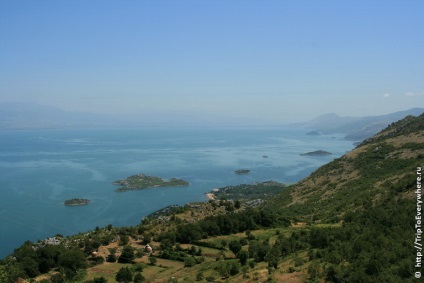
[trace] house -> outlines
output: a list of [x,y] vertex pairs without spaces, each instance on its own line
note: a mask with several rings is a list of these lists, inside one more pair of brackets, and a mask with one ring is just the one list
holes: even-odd
[[61,243],[60,240],[55,237],[50,237],[52,238],[49,238],[45,240],[45,244],[52,245],[59,245]]
[[152,247],[148,244],[145,246],[145,252],[150,253],[154,252],[153,251]]

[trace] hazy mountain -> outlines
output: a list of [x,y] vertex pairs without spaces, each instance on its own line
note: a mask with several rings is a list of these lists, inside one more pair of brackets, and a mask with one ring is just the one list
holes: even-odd
[[[119,114],[99,114],[84,112],[66,111],[60,108],[32,103],[0,103],[0,129],[40,129],[59,128],[63,129],[76,128],[98,128],[125,127],[206,127],[210,126],[229,127],[236,127],[245,126],[252,127],[269,125],[268,123],[255,119],[240,117],[222,117],[193,112],[181,111],[152,112],[146,111],[138,113]],[[424,108],[415,108],[409,110],[392,113],[387,115],[360,117],[342,117],[333,113],[320,116],[310,121],[294,124],[299,127],[308,128],[325,134],[336,133],[346,133],[346,139],[360,141],[372,136],[390,124],[409,115],[417,116],[424,112]]]
[[35,129],[58,128],[92,127],[117,125],[120,122],[116,118],[105,115],[80,112],[65,111],[59,108],[31,103],[0,103],[0,129]]
[[424,113],[424,108],[414,108],[408,110],[391,113],[386,115],[358,117],[342,117],[333,113],[320,116],[308,122],[296,124],[299,126],[316,130],[317,131],[328,134],[335,133],[342,133],[346,134],[346,139],[360,141],[370,137],[377,133],[392,123],[409,115],[417,116]]
[[263,121],[247,118],[232,118],[209,115],[209,116],[202,113],[183,111],[175,111],[157,112],[147,111],[139,113],[115,114],[110,115],[81,112],[66,111],[56,107],[40,105],[33,103],[0,103],[0,129],[40,129],[59,128],[63,129],[76,128],[92,128],[129,127],[188,127],[223,126],[227,127],[248,126],[257,126],[266,125]]

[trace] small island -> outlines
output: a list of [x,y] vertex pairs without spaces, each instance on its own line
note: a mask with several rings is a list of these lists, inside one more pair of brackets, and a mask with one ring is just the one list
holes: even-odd
[[316,131],[313,131],[309,132],[305,135],[316,136],[318,136],[322,135],[318,132]]
[[317,150],[317,151],[310,152],[302,154],[299,155],[303,156],[324,156],[331,155],[332,153],[325,151],[321,150]]
[[125,192],[131,190],[140,190],[149,188],[164,187],[171,187],[188,186],[189,184],[187,181],[179,179],[173,178],[168,179],[170,180],[165,180],[159,177],[144,175],[146,174],[139,174],[130,176],[123,180],[118,180],[113,182],[114,185],[118,185],[123,187],[114,190],[117,192]]
[[240,175],[245,174],[249,174],[251,171],[247,169],[242,169],[234,171],[235,174]]
[[64,205],[67,206],[73,206],[88,205],[90,202],[90,200],[81,198],[72,198],[74,199],[65,200]]

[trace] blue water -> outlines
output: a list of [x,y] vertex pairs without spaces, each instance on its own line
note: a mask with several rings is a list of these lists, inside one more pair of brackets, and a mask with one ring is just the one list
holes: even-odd
[[[0,131],[0,259],[27,240],[34,241],[58,234],[69,235],[110,224],[117,226],[137,225],[142,217],[164,206],[206,200],[204,193],[216,188],[232,184],[249,183],[256,181],[274,180],[286,183],[294,183],[309,175],[313,170],[352,149],[353,145],[338,135],[324,136],[308,136],[304,129],[198,129],[194,130],[158,129],[76,130]],[[114,192],[115,187],[111,182],[139,173],[168,178],[175,177],[190,181],[190,187],[159,188],[121,193]],[[75,197],[87,198],[92,201],[89,206],[69,207],[63,205],[63,201]],[[322,157],[306,157],[298,154],[319,149],[330,151],[334,155]],[[251,175],[234,175],[236,169],[251,169]]]

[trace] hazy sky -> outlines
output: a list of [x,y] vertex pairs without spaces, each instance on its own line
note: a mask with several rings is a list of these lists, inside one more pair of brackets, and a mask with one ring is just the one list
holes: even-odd
[[309,1],[230,0],[108,1],[104,0],[40,1],[0,0],[0,102],[33,102],[72,110],[105,113],[159,113],[194,112],[225,117],[248,117],[273,122],[300,121],[330,112],[335,112],[343,116],[358,116],[384,114],[416,107],[424,107],[424,0]]

